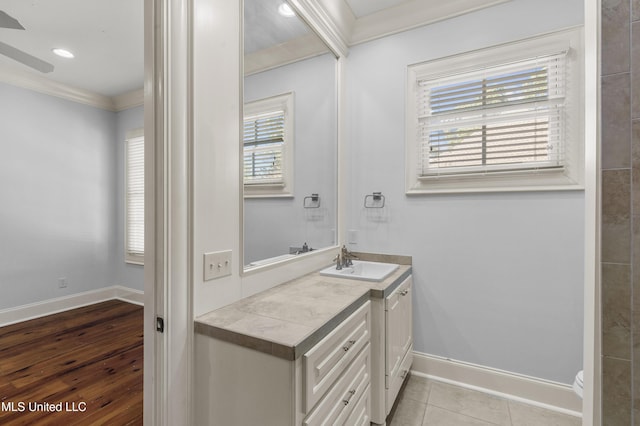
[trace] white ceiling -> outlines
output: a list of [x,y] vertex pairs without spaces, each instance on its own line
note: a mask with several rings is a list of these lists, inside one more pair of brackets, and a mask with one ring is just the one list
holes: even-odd
[[[55,81],[110,97],[142,88],[144,68],[143,0],[0,0],[0,8],[21,23],[26,31],[0,28],[0,41],[19,49],[54,65],[54,71],[47,74],[40,74]],[[40,73],[0,54],[0,67],[26,73]],[[77,56],[73,59],[59,58],[50,51],[55,47],[67,48]]]
[[[54,71],[44,75],[0,54],[0,76],[10,74],[25,77],[45,78],[68,86],[111,98],[142,89],[144,76],[144,47],[143,0],[0,0],[0,9],[18,20],[26,30],[0,28],[0,41],[54,65]],[[362,42],[390,33],[464,12],[459,6],[450,8],[446,0],[343,0],[353,13],[357,25],[352,35],[352,42]],[[244,34],[248,51],[256,50],[297,37],[308,29],[294,18],[282,30],[282,18],[274,12],[283,0],[244,0],[247,11],[247,28],[255,28],[255,34]],[[56,47],[65,48],[75,53],[76,59],[60,59],[52,53],[51,49]],[[465,0],[462,4],[491,4],[509,0]],[[265,16],[280,20],[277,25],[273,21],[267,26]],[[407,22],[399,19],[399,15],[406,16]]]
[[279,14],[278,9],[284,0],[244,0],[244,53],[251,53],[297,38],[301,37],[310,32],[305,23],[300,20],[297,16],[289,17],[285,17]]

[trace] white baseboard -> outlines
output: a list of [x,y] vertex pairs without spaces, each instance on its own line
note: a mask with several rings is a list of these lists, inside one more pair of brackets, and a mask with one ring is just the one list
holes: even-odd
[[415,375],[456,385],[551,410],[578,417],[582,416],[582,401],[573,391],[571,386],[563,384],[464,362],[426,354],[414,351],[414,359],[411,372]]
[[126,302],[144,306],[144,292],[140,290],[133,289],[117,285],[113,287],[115,291],[115,298]]
[[117,285],[109,287],[75,294],[2,310],[0,310],[0,326],[4,326],[61,312],[109,300],[116,299],[139,305],[144,305],[144,295],[142,291],[137,290]]

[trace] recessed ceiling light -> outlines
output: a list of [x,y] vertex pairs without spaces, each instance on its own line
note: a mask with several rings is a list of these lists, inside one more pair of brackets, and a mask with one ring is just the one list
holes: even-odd
[[285,17],[294,17],[295,13],[291,7],[287,3],[283,3],[279,6],[278,10],[279,14]]
[[56,48],[52,49],[53,53],[61,57],[66,58],[74,58],[75,55],[69,51],[65,49],[59,48]]

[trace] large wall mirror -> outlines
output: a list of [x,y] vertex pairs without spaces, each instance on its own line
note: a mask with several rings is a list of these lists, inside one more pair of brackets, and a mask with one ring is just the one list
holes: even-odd
[[336,57],[324,43],[283,0],[244,0],[244,108],[243,157],[244,219],[243,246],[245,270],[254,268],[336,245],[337,191],[337,100]]

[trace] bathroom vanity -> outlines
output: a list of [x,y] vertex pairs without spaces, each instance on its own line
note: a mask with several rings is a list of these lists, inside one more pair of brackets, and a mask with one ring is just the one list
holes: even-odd
[[368,425],[372,422],[383,425],[411,365],[412,334],[411,323],[411,265],[402,265],[381,283],[322,276],[316,272],[255,295],[197,318],[195,324],[195,384],[196,418],[208,418],[211,424],[243,425],[248,424],[305,426],[331,424]]

